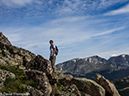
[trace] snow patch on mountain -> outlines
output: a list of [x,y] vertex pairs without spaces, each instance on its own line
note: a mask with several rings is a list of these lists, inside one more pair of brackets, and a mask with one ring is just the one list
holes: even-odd
[[125,55],[122,55],[123,58],[125,58]]

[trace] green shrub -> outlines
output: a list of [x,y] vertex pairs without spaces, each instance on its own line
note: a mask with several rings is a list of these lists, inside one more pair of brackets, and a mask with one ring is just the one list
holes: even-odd
[[6,70],[11,72],[15,74],[17,79],[18,77],[19,79],[19,76],[24,74],[24,71],[23,70],[18,68],[14,66],[12,66],[0,65],[0,69]]
[[60,91],[62,91],[62,86],[60,82],[58,80],[57,85],[57,89]]
[[61,84],[58,80],[57,85],[57,86],[61,86]]
[[19,80],[11,80],[10,82],[10,79],[8,83],[7,81],[9,80],[5,81],[7,82],[5,88],[4,86],[1,90],[0,88],[0,92],[5,92],[9,93],[16,92],[16,93],[21,92],[18,88],[17,86],[22,82]]
[[10,77],[6,79],[4,83],[4,86],[7,86],[10,82],[16,80]]

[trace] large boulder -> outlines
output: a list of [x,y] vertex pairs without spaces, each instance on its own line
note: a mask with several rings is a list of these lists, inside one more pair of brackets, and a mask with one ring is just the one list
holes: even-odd
[[49,80],[52,85],[56,83],[57,81],[57,77],[53,74],[53,70],[51,66],[49,61],[46,59],[45,59],[40,55],[39,55],[35,57],[36,58],[32,60],[26,64],[26,68],[29,69],[34,70],[38,70],[43,72],[46,73],[47,76]]
[[88,94],[92,96],[105,96],[105,89],[101,86],[92,80],[84,78],[73,78],[71,81],[71,83],[76,85],[79,90],[80,91],[84,93]]
[[37,84],[35,85],[39,85],[38,86],[41,90],[44,95],[45,96],[49,96],[52,91],[51,84],[50,86],[49,81],[45,73],[40,71],[34,70],[30,70],[32,71],[25,71],[25,73],[28,79],[34,80],[33,81]]
[[106,96],[120,96],[120,95],[115,86],[113,85],[115,84],[113,84],[108,80],[104,78],[104,77],[99,74],[96,74],[95,79],[95,81],[103,87],[106,91]]
[[1,31],[0,34],[0,42],[1,42],[8,45],[13,45],[11,43],[6,36],[5,37]]

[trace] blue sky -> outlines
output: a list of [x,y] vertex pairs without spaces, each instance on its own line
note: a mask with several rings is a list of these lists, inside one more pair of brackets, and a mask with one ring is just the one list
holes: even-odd
[[33,52],[33,53],[42,55],[44,58],[49,59],[49,40],[52,39],[59,48],[59,54],[57,57],[57,63],[63,62],[75,58],[82,58],[89,57],[94,55],[98,55],[102,57],[108,59],[111,55],[129,54],[129,0],[0,0],[0,31],[4,33],[9,39],[13,45],[24,48]]

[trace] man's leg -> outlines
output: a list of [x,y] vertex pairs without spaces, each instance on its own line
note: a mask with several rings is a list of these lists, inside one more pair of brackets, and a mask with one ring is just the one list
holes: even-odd
[[54,74],[56,71],[56,65],[55,67],[56,56],[53,57],[55,58],[51,58],[51,63]]

